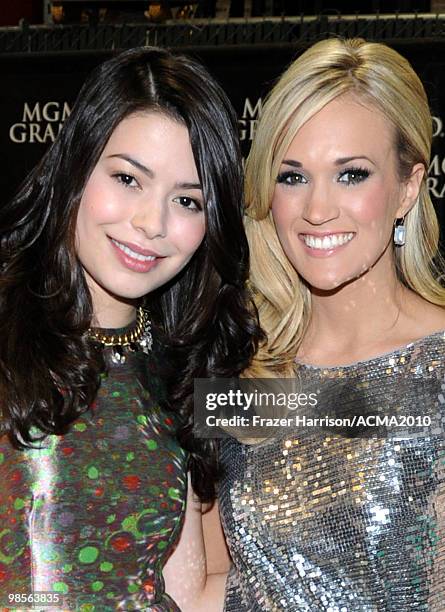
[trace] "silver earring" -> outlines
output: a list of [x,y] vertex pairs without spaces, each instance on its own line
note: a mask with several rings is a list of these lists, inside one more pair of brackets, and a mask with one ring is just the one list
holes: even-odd
[[400,220],[399,224],[397,224],[397,220],[395,220],[394,225],[394,233],[393,238],[394,244],[398,246],[402,246],[405,244],[406,236],[406,228],[404,224],[404,217]]

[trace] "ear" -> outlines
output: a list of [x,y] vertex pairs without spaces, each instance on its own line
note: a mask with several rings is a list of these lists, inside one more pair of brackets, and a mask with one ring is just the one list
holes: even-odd
[[425,168],[423,164],[419,163],[413,166],[410,176],[404,181],[401,187],[401,196],[399,208],[397,209],[396,218],[402,218],[409,212],[416,202],[418,197],[422,181],[425,174]]

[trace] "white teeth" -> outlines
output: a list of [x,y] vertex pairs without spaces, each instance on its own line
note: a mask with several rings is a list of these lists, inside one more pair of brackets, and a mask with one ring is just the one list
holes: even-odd
[[125,245],[124,245],[120,243],[116,240],[115,239],[111,239],[114,244],[122,251],[132,258],[137,260],[146,262],[155,260],[157,258],[154,256],[145,256],[141,254],[135,252]]
[[346,233],[344,234],[333,234],[322,238],[316,237],[312,235],[307,234],[303,234],[302,237],[305,243],[308,247],[323,250],[328,250],[346,243],[353,239],[354,233]]

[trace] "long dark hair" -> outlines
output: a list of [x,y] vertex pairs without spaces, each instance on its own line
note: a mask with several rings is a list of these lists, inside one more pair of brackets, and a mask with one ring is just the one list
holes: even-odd
[[73,244],[79,202],[88,179],[113,131],[122,120],[133,113],[147,110],[163,112],[186,125],[204,195],[207,230],[203,243],[180,275],[148,297],[153,319],[161,333],[173,375],[168,377],[168,407],[180,415],[179,441],[190,452],[193,487],[204,501],[213,498],[217,463],[213,441],[196,439],[192,434],[193,379],[197,377],[236,376],[249,364],[261,334],[245,286],[248,270],[248,248],[242,225],[243,187],[236,118],[226,95],[200,64],[183,56],[176,56],[159,48],[140,48],[127,51],[99,66],[85,83],[59,137],[24,183],[17,196],[0,210],[0,332],[0,401],[2,416],[0,424],[16,448],[27,446],[35,440],[35,429],[46,434],[63,434],[77,417],[88,409],[96,395],[104,365],[101,353],[87,337],[92,315],[91,297]]

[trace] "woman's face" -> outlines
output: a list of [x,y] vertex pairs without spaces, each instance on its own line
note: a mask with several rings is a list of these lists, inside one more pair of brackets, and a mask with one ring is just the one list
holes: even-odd
[[321,290],[335,289],[373,269],[373,274],[388,274],[388,264],[392,263],[392,236],[394,220],[403,216],[415,202],[424,168],[419,164],[414,167],[411,177],[403,183],[399,178],[393,128],[381,113],[351,97],[343,96],[332,101],[305,123],[297,133],[283,159],[273,195],[272,212],[278,235],[286,255],[295,268],[311,287]]
[[187,264],[203,240],[205,229],[204,200],[187,129],[184,125],[160,113],[148,112],[129,116],[120,123],[112,134],[86,185],[79,207],[76,231],[77,253],[83,267],[92,296],[95,313],[116,303],[141,297],[169,281]]

